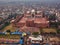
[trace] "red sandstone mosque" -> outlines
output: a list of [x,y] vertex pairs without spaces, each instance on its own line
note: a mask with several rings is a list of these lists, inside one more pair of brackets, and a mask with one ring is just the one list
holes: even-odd
[[17,26],[21,27],[25,26],[30,27],[44,27],[42,28],[47,27],[49,27],[49,22],[46,17],[43,17],[43,12],[41,11],[35,11],[34,9],[30,11],[26,11],[26,13],[25,13],[23,18],[18,22]]

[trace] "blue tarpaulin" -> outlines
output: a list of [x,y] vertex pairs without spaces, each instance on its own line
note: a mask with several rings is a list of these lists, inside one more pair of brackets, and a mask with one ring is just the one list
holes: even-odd
[[20,39],[19,44],[24,44],[24,43],[23,39]]
[[47,42],[46,45],[49,45]]
[[41,45],[38,43],[32,43],[32,45]]
[[[25,32],[14,31],[16,32],[11,32],[11,34],[20,34],[21,35]],[[30,35],[30,32],[27,32],[25,33]]]
[[0,32],[0,34],[4,34],[6,33]]
[[22,35],[22,32],[13,32],[10,34],[18,34]]

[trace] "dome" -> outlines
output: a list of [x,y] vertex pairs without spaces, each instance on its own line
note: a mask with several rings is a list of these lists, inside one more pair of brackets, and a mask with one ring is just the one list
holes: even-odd
[[30,11],[33,13],[36,11],[33,9]]
[[30,13],[30,11],[27,11],[27,13]]

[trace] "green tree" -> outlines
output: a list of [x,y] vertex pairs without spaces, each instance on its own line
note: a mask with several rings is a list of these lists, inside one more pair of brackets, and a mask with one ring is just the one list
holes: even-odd
[[57,29],[57,34],[60,34],[60,29]]
[[39,32],[34,32],[31,34],[35,36],[33,37],[37,37],[39,34]]
[[8,30],[5,32],[9,33],[12,31]]
[[43,34],[43,28],[40,28],[40,33]]
[[5,22],[5,26],[9,25],[11,23],[9,22]]

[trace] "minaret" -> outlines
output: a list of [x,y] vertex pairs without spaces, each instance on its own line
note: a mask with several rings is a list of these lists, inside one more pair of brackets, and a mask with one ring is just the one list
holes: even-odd
[[35,18],[35,10],[33,8],[31,11],[32,18]]

